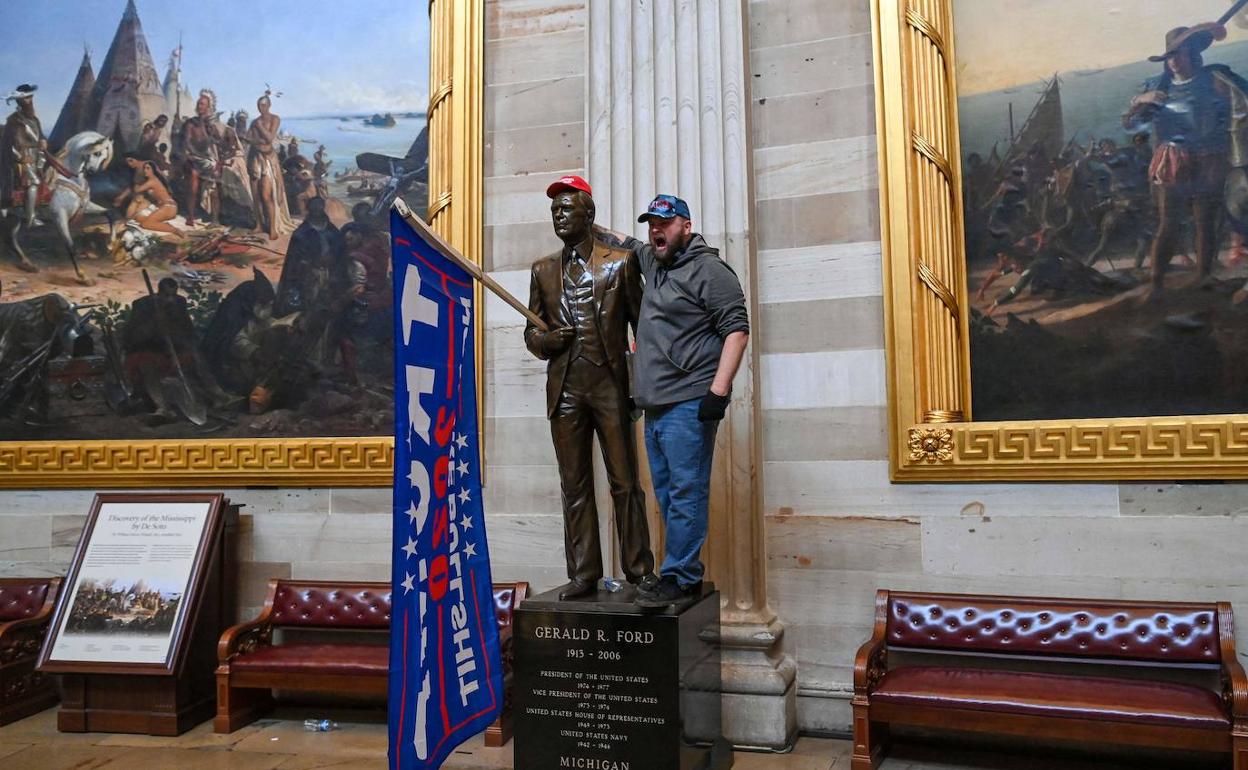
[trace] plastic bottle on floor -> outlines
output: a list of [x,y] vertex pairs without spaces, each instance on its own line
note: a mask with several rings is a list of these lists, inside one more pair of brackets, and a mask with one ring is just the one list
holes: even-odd
[[327,719],[314,719],[310,718],[304,720],[304,727],[306,731],[315,732],[326,732],[334,730],[339,726],[337,722]]

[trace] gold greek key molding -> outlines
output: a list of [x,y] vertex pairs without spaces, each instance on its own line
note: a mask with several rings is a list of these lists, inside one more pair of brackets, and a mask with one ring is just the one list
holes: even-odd
[[367,486],[389,484],[393,465],[393,438],[386,437],[347,438],[170,440],[0,443],[0,487],[116,487],[200,485],[205,484],[267,486],[299,485],[314,486],[342,485]]
[[[1058,479],[1109,480],[1160,478],[1248,478],[1248,415],[1215,415],[1197,417],[1029,422],[954,423],[935,428],[929,425],[910,425],[906,432],[906,461],[895,468],[894,479],[903,481],[982,480],[1049,480]],[[949,435],[951,453],[947,459],[932,454],[932,430],[945,430]]]
[[1243,415],[1222,418],[1193,418],[1173,420],[1164,419],[1137,425],[1121,424],[1117,421],[1086,425],[1050,426],[1025,428],[1014,425],[998,427],[970,424],[960,431],[958,438],[958,456],[965,461],[998,462],[1105,460],[1208,460],[1212,459],[1248,461],[1248,420]]

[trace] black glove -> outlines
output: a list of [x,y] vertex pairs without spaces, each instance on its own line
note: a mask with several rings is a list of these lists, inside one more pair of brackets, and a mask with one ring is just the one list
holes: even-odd
[[700,403],[698,414],[699,421],[704,422],[710,422],[722,420],[730,401],[730,397],[726,395],[721,396],[709,390]]
[[540,345],[543,352],[547,357],[555,357],[569,347],[574,340],[575,330],[570,327],[560,327],[545,333],[542,338]]

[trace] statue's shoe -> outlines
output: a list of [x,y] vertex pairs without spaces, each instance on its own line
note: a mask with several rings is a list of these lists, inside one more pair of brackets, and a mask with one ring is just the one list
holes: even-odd
[[573,579],[562,588],[559,593],[559,601],[565,601],[583,598],[590,595],[596,594],[596,586],[595,582],[590,582],[577,579]]

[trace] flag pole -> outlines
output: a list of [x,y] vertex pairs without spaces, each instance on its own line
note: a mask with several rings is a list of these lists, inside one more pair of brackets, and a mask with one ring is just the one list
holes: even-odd
[[419,218],[401,198],[397,196],[392,207],[405,221],[422,235],[426,241],[445,257],[455,263],[506,303],[518,311],[531,323],[543,332],[549,331],[549,325],[492,278],[477,265],[473,263],[431,229],[426,222]]

